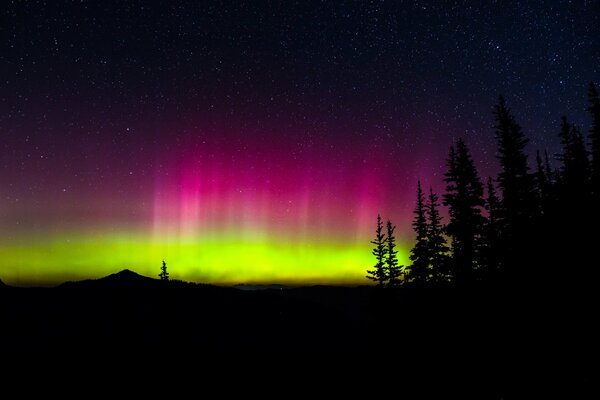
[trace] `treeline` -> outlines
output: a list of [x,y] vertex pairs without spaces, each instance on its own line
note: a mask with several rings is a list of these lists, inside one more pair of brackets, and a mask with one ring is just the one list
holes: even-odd
[[[410,254],[411,266],[398,266],[395,248],[394,227],[389,220],[385,231],[380,215],[377,220],[377,227],[373,253],[377,260],[373,269],[368,271],[367,277],[377,282],[378,286],[393,286],[403,283],[423,284],[427,283],[448,282],[461,286],[480,281],[499,283],[591,283],[596,281],[597,275],[595,264],[599,225],[598,210],[600,195],[600,100],[595,83],[589,83],[587,110],[592,120],[588,135],[563,115],[557,128],[557,135],[561,144],[561,153],[551,156],[545,151],[537,151],[535,159],[530,163],[527,150],[528,140],[502,96],[494,108],[495,132],[500,173],[495,177],[480,178],[466,141],[459,139],[449,150],[445,180],[445,191],[441,198],[430,188],[425,193],[419,181],[417,185],[413,225],[416,240]],[[447,207],[448,222],[444,224],[440,215],[440,206]],[[557,162],[558,168],[552,168],[551,157]]]

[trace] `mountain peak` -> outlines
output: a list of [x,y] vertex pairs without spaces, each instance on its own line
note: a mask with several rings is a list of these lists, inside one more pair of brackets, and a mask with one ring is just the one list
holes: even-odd
[[144,282],[155,281],[155,279],[149,277],[143,276],[135,272],[128,269],[125,269],[118,272],[99,279],[99,281],[120,283],[135,282]]

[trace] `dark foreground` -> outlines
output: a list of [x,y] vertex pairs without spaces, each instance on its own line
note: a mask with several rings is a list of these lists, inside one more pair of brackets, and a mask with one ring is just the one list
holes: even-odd
[[[380,290],[370,287],[338,287],[318,286],[286,289],[244,290],[172,281],[167,283],[140,276],[128,270],[102,279],[63,284],[54,288],[20,288],[1,286],[2,326],[0,338],[7,353],[32,354],[49,351],[76,352],[91,349],[114,352],[148,351],[163,348],[174,354],[201,353],[243,354],[254,353],[336,353],[357,360],[364,356],[397,363],[397,368],[411,370],[419,369],[424,377],[434,373],[478,381],[498,390],[525,382],[553,385],[565,384],[571,394],[587,393],[596,387],[598,331],[595,326],[598,314],[590,296],[586,297],[573,290],[563,290],[564,297],[551,288],[534,292],[520,288],[503,289],[487,286],[478,286],[461,290],[450,287],[405,287],[395,290]],[[376,366],[367,362],[361,369],[368,370]]]

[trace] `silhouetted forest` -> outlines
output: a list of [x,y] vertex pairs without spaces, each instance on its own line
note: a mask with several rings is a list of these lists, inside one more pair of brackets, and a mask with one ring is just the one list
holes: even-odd
[[[586,130],[570,122],[566,116],[557,117],[555,140],[560,140],[561,152],[549,156],[546,149],[529,149],[527,137],[502,96],[493,111],[499,173],[494,177],[481,177],[465,140],[459,139],[450,147],[446,161],[445,189],[441,197],[431,188],[426,192],[417,181],[413,225],[415,241],[410,253],[410,265],[398,267],[395,255],[386,250],[385,244],[395,239],[383,230],[382,218],[378,215],[373,252],[376,262],[366,277],[377,282],[370,296],[367,330],[371,343],[380,343],[383,349],[386,338],[401,339],[407,360],[424,357],[450,367],[434,376],[475,377],[500,388],[498,397],[510,396],[510,387],[535,385],[531,397],[556,396],[560,387],[563,396],[574,398],[590,393],[597,376],[592,364],[598,356],[598,330],[595,318],[598,313],[598,242],[600,191],[600,100],[595,83],[589,83],[587,109],[591,126]],[[441,215],[441,204],[446,208],[446,222]],[[400,288],[397,279],[399,270],[402,277]]]
[[598,275],[595,246],[597,241],[600,167],[600,101],[596,85],[590,82],[588,92],[589,134],[584,134],[581,127],[569,122],[567,117],[557,118],[556,137],[562,148],[559,154],[549,156],[545,149],[538,149],[534,160],[529,159],[528,139],[502,96],[493,111],[499,170],[498,176],[485,179],[479,175],[467,143],[461,138],[450,148],[446,162],[445,187],[441,202],[447,209],[447,220],[444,224],[440,215],[439,197],[431,187],[425,195],[421,182],[417,182],[413,227],[416,239],[410,255],[411,264],[398,269],[395,253],[386,252],[385,243],[394,241],[394,237],[384,232],[381,216],[378,216],[373,252],[377,262],[366,277],[376,281],[378,287],[397,286],[399,273],[403,276],[402,283],[411,285],[438,284],[466,287],[482,283],[507,287],[525,287],[532,291],[548,285],[560,285],[563,292],[566,287],[593,290]]

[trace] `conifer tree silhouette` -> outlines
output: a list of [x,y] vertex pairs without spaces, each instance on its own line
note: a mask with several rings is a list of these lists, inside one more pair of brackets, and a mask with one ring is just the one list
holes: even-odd
[[543,162],[539,150],[536,150],[536,168],[535,177],[536,189],[537,195],[540,200],[540,204],[541,210],[539,210],[543,213],[543,205],[547,190],[546,189],[548,185],[548,177],[545,170]]
[[573,166],[577,179],[574,183],[579,189],[578,191],[585,195],[588,190],[588,184],[590,176],[590,164],[584,138],[578,126],[572,124],[572,132],[571,134],[573,139],[572,146],[573,146],[572,151]]
[[487,270],[483,271],[484,276],[490,277],[493,274],[500,268],[500,255],[501,247],[500,243],[501,237],[501,225],[499,220],[500,208],[500,200],[497,195],[492,177],[488,177],[486,188],[487,195],[485,201],[485,208],[487,212],[487,219],[485,223],[483,235],[483,266]]
[[568,122],[567,118],[562,116],[559,134],[562,149],[556,158],[561,162],[559,183],[557,185],[557,199],[558,205],[554,223],[561,232],[570,232],[563,239],[560,244],[569,250],[568,257],[564,254],[556,257],[563,258],[562,262],[570,265],[568,279],[585,280],[590,271],[586,267],[595,256],[590,250],[596,245],[590,241],[589,228],[598,224],[593,220],[595,213],[594,206],[591,202],[590,171],[589,161],[583,137],[578,127]]
[[448,251],[449,249],[443,231],[442,218],[439,212],[438,196],[433,191],[430,186],[428,201],[426,205],[427,220],[426,241],[427,254],[430,270],[431,279],[436,282],[444,281],[448,280],[450,276]]
[[427,239],[428,233],[425,204],[425,200],[420,181],[417,181],[417,200],[414,212],[415,216],[412,225],[413,229],[416,234],[415,244],[409,257],[412,263],[409,269],[408,279],[417,283],[422,283],[427,280],[429,273],[428,269],[430,264]]
[[376,263],[373,270],[367,270],[367,278],[377,282],[377,287],[383,287],[388,278],[386,272],[385,264],[386,250],[386,246],[385,235],[383,231],[383,223],[380,215],[378,213],[377,222],[376,235],[374,240],[370,242],[375,245],[372,252],[376,259]]
[[[597,259],[597,252],[595,251],[598,240],[598,234],[588,234],[590,227],[592,227],[592,231],[596,232],[600,223],[600,212],[598,208],[598,204],[600,200],[600,99],[597,86],[591,81],[588,90],[588,97],[589,105],[587,109],[591,117],[591,125],[589,131],[589,136],[591,148],[591,157],[589,194],[591,194],[591,198],[587,205],[585,213],[580,215],[581,223],[574,228],[583,234],[579,249],[581,250],[580,264],[588,266],[581,271],[581,278],[589,292],[595,292],[595,285],[600,279],[600,271],[596,268],[595,263],[590,263],[588,260]],[[575,205],[581,207],[582,203]]]
[[541,210],[544,215],[549,218],[556,210],[557,192],[557,183],[561,180],[558,172],[552,169],[549,157],[547,150],[544,151],[543,168],[543,178],[538,177],[538,184],[542,185],[537,187],[540,191],[541,197]]
[[535,233],[539,215],[533,175],[529,174],[528,159],[526,148],[528,141],[501,95],[493,113],[496,121],[495,134],[498,145],[498,158],[500,162],[500,171],[498,177],[498,182],[501,195],[501,205],[499,218],[502,229],[501,243],[503,247],[500,251],[502,270],[502,279],[523,283],[534,281],[537,271],[533,271],[537,265],[532,249],[538,245],[531,242],[535,238],[539,241]]
[[547,215],[552,212],[554,200],[554,173],[551,169],[547,151],[545,151],[544,158],[543,160],[538,149],[536,153],[535,188],[538,206],[538,213],[540,216]]
[[457,283],[461,284],[473,279],[475,270],[479,267],[479,248],[484,219],[481,213],[481,209],[484,205],[483,197],[483,187],[467,146],[463,140],[459,139],[456,144],[456,150],[451,146],[448,161],[448,171],[445,176],[445,182],[447,183],[446,192],[443,197],[445,205],[449,207],[449,214],[450,220],[446,228],[447,232],[452,239],[452,274]]
[[397,253],[399,252],[395,250],[396,244],[394,234],[395,227],[389,219],[387,223],[386,252],[385,267],[388,280],[388,287],[394,287],[400,284],[400,278],[402,274],[402,266],[398,265]]
[[596,198],[600,197],[600,98],[595,83],[590,81],[588,92],[589,107],[587,109],[591,116],[592,121],[590,130],[589,131],[589,135],[591,146],[592,163],[591,170],[592,192]]
[[551,187],[555,184],[555,180],[553,171],[550,164],[548,152],[545,149],[544,154],[544,169],[547,180],[548,185]]
[[499,185],[502,192],[502,215],[504,222],[506,234],[513,243],[517,240],[517,232],[523,232],[533,214],[534,203],[533,198],[533,181],[528,172],[527,157],[525,150],[528,140],[524,135],[521,128],[511,113],[510,109],[506,106],[504,98],[500,96],[494,112],[496,123],[496,136],[498,143],[498,157],[501,168],[498,178]]
[[487,195],[485,203],[485,207],[488,213],[488,225],[495,228],[495,230],[499,230],[498,222],[498,218],[500,210],[500,200],[497,195],[496,190],[492,178],[488,177],[486,188],[487,190]]
[[[562,162],[561,173],[561,197],[566,207],[572,207],[586,202],[590,193],[589,183],[590,175],[590,168],[583,136],[577,126],[570,124],[564,115],[561,119],[561,125],[559,135],[562,148],[562,152],[556,157]],[[581,210],[581,206],[576,208]]]
[[164,259],[162,262],[161,271],[159,274],[160,280],[163,281],[168,281],[169,279],[169,274],[167,271],[166,261],[165,263]]
[[572,141],[572,168],[571,181],[566,183],[571,186],[570,188],[576,201],[578,200],[579,204],[587,204],[591,192],[590,183],[590,165],[583,135],[582,135],[578,126],[572,125],[571,129]]
[[562,152],[557,155],[558,160],[563,163],[563,173],[568,170],[570,166],[572,147],[572,137],[571,124],[567,120],[567,116],[562,116],[559,135],[560,139],[560,143],[562,147]]

